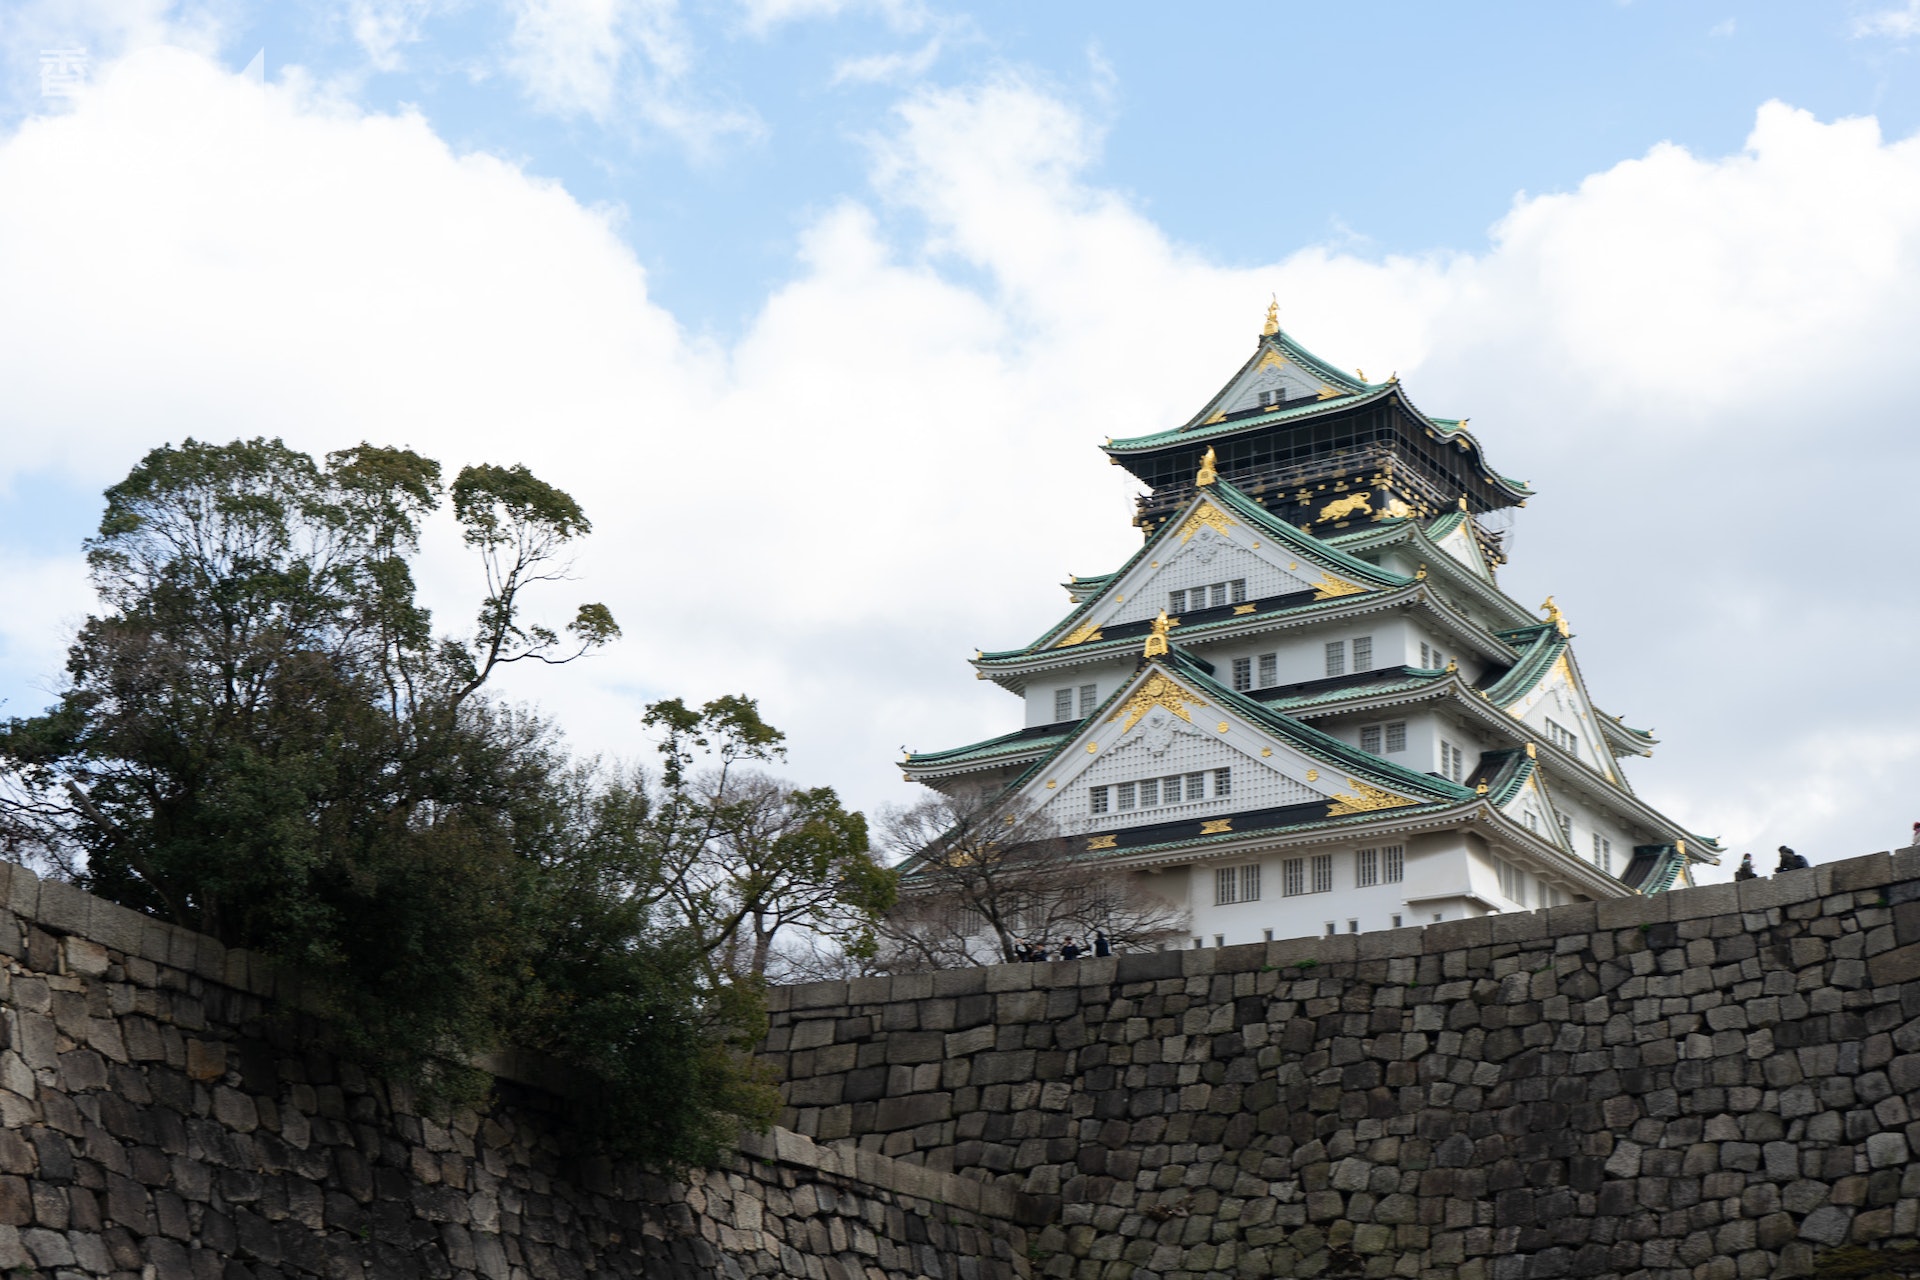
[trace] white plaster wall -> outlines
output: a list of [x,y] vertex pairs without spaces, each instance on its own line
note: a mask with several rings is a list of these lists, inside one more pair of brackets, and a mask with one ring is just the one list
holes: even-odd
[[[1464,883],[1468,856],[1458,834],[1444,833],[1437,837],[1382,839],[1335,847],[1220,856],[1193,864],[1185,871],[1192,908],[1188,941],[1197,936],[1209,947],[1219,935],[1226,945],[1263,941],[1269,929],[1275,939],[1323,935],[1330,920],[1341,934],[1349,931],[1348,921],[1357,921],[1361,933],[1393,928],[1393,915],[1400,915],[1402,927],[1429,923],[1432,910],[1442,910],[1448,920],[1460,918],[1460,904],[1409,906],[1409,899],[1455,890]],[[1406,875],[1402,883],[1356,886],[1356,849],[1394,843],[1406,845]],[[1332,853],[1334,890],[1287,897],[1283,895],[1282,861],[1294,857],[1308,858],[1318,853]],[[1220,867],[1260,863],[1263,896],[1256,902],[1215,905],[1215,873]]]
[[[1152,561],[1130,573],[1117,594],[1126,596],[1104,617],[1114,625],[1147,620],[1170,608],[1170,592],[1245,578],[1247,601],[1312,589],[1319,581],[1319,574],[1310,566],[1281,553],[1259,554],[1270,546],[1242,526],[1224,535],[1204,525],[1183,544],[1175,538],[1162,553],[1157,568]],[[1254,541],[1262,542],[1259,551],[1247,545]]]
[[[1208,723],[1189,724],[1158,707],[1116,746],[1105,751],[1045,807],[1049,815],[1068,829],[1106,831],[1222,813],[1228,813],[1317,801],[1325,794],[1282,771],[1296,762],[1248,754],[1233,744],[1219,740]],[[1232,794],[1215,799],[1210,778],[1207,799],[1151,808],[1091,814],[1088,791],[1093,787],[1197,771],[1209,772],[1224,766],[1232,769]],[[1209,709],[1194,709],[1195,721],[1203,721]]]
[[1074,718],[1078,718],[1078,689],[1082,684],[1096,685],[1095,706],[1110,696],[1118,686],[1130,679],[1134,670],[1133,660],[1124,662],[1106,662],[1068,669],[1037,677],[1029,683],[1024,696],[1025,727],[1033,727],[1057,723],[1054,713],[1054,692],[1061,687],[1075,689],[1075,707]]

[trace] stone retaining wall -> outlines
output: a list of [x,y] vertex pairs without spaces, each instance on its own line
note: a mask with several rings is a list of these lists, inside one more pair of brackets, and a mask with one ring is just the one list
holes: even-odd
[[567,1160],[557,1142],[551,1094],[508,1079],[494,1107],[434,1118],[404,1091],[273,1032],[263,1014],[299,1004],[299,995],[254,958],[0,863],[0,1275],[58,1280],[279,1280],[284,1277],[449,1277],[526,1280],[594,1275],[672,1280],[804,1276],[816,1280],[1005,1280],[1029,1274],[1025,1220],[1035,1205],[1011,1191],[867,1152],[822,1147],[787,1131],[746,1138],[735,1161],[674,1186],[610,1164]]
[[787,1125],[802,1133],[1051,1199],[1058,1217],[1033,1240],[1038,1274],[1090,1280],[1356,1274],[1508,1280],[1539,1276],[1755,1277],[1808,1275],[1819,1249],[1920,1239],[1920,919],[1920,849],[1746,882],[1357,936],[819,984],[779,990],[766,1052],[784,1069]]

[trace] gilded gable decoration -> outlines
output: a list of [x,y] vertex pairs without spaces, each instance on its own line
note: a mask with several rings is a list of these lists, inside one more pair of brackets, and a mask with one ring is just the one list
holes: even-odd
[[1179,530],[1181,542],[1186,543],[1203,527],[1212,528],[1215,532],[1224,536],[1230,528],[1237,527],[1238,523],[1211,502],[1203,501],[1184,521]]
[[1161,671],[1156,670],[1109,718],[1109,722],[1124,719],[1121,731],[1123,735],[1132,729],[1147,712],[1156,707],[1164,708],[1190,725],[1193,721],[1187,710],[1188,706],[1203,707],[1211,704],[1188,691]]
[[1331,797],[1334,802],[1327,812],[1329,817],[1366,812],[1418,803],[1349,777],[1348,782],[1353,794],[1341,793]]

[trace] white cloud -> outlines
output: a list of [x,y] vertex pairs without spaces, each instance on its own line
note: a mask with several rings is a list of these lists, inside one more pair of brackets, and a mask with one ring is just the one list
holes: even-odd
[[1855,20],[1852,28],[1855,38],[1878,37],[1905,40],[1920,34],[1920,0],[1908,0],[1905,5],[1859,16]]
[[845,59],[837,63],[831,78],[833,84],[851,83],[888,84],[914,80],[924,75],[934,64],[942,53],[943,41],[937,36],[928,40],[917,49],[910,51],[869,55]]
[[740,0],[748,29],[757,34],[764,34],[777,26],[793,22],[837,19],[853,14],[874,14],[895,30],[910,32],[922,29],[932,18],[925,6],[917,0]]
[[[648,294],[645,274],[602,215],[493,157],[453,154],[418,116],[376,117],[226,74],[183,52],[129,58],[71,115],[30,121],[0,141],[1,477],[44,470],[98,487],[158,440],[271,432],[316,452],[362,438],[411,444],[449,462],[520,461],[579,496],[597,524],[577,594],[609,603],[629,634],[605,659],[509,686],[544,703],[589,747],[632,752],[639,703],[669,693],[754,692],[793,737],[796,769],[869,805],[908,798],[889,764],[899,743],[930,750],[1015,725],[1014,700],[967,677],[966,653],[1024,641],[1061,613],[1063,575],[1108,570],[1135,545],[1125,478],[1094,446],[1184,418],[1243,358],[1272,290],[1289,328],[1332,360],[1401,374],[1422,405],[1472,416],[1496,463],[1543,491],[1521,518],[1506,585],[1524,599],[1555,592],[1579,633],[1583,666],[1603,705],[1667,738],[1658,759],[1632,769],[1651,799],[1700,827],[1830,857],[1881,847],[1908,823],[1912,712],[1888,697],[1919,658],[1901,551],[1912,543],[1904,493],[1920,451],[1905,425],[1919,375],[1907,359],[1920,327],[1920,143],[1883,140],[1871,121],[1822,122],[1779,105],[1762,109],[1746,149],[1719,159],[1661,146],[1560,194],[1518,200],[1483,253],[1371,260],[1323,247],[1246,271],[1211,264],[1086,177],[1101,140],[1082,115],[1018,78],[907,99],[875,151],[875,182],[809,224],[793,272],[731,347],[694,341]],[[475,588],[451,538],[430,545],[426,581],[451,626]],[[920,217],[925,240],[902,249],[879,232],[879,207]]]
[[602,125],[620,125],[630,113],[639,122],[699,149],[729,135],[756,135],[761,127],[750,111],[705,105],[688,86],[694,56],[676,0],[512,0],[513,25],[503,65],[537,109],[565,117],[586,117]]
[[423,39],[425,25],[435,14],[449,7],[445,0],[348,0],[342,16],[353,39],[366,56],[370,66],[376,71],[393,72],[405,67],[405,48]]

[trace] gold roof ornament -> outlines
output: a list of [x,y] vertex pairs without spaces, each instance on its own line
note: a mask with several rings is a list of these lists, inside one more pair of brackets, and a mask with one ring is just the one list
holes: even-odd
[[1427,575],[1427,566],[1424,562],[1419,564],[1415,576],[1416,581],[1422,581],[1426,579]]
[[1546,621],[1553,625],[1560,636],[1565,637],[1570,636],[1570,630],[1562,612],[1555,603],[1553,598],[1550,594],[1543,602],[1540,607],[1546,615]]
[[1457,659],[1450,657],[1447,665],[1445,669],[1448,673],[1457,673],[1459,669]]
[[1215,449],[1210,445],[1201,459],[1200,466],[1195,479],[1196,486],[1200,487],[1209,486],[1215,483],[1218,478],[1216,467],[1217,459]]
[[1175,621],[1169,618],[1163,608],[1150,625],[1150,630],[1143,647],[1143,657],[1148,658],[1165,655],[1169,652],[1168,634]]
[[1277,294],[1271,296],[1271,298],[1261,336],[1274,336],[1279,330]]
[[1483,796],[1488,794],[1489,788],[1487,783],[1483,781],[1476,785],[1476,794]]
[[1363,369],[1356,367],[1355,373],[1361,382],[1365,383],[1367,380]]
[[1531,741],[1524,744],[1525,755],[1529,759],[1536,759],[1536,744]]

